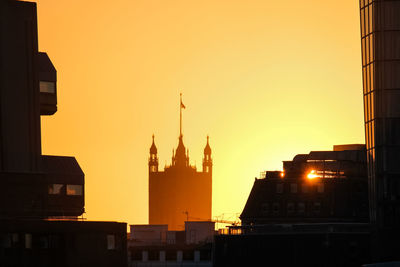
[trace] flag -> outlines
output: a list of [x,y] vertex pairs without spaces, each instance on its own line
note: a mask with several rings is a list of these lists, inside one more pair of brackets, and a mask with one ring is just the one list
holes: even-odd
[[185,109],[186,108],[182,101],[181,99],[181,104],[180,102],[181,108]]

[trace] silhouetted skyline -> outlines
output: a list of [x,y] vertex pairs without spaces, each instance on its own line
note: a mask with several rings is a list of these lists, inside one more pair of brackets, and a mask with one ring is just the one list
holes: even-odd
[[332,144],[364,142],[362,100],[360,96],[362,81],[359,64],[361,57],[359,42],[359,9],[357,1],[262,1],[230,2],[222,1],[135,1],[121,0],[93,4],[80,1],[61,1],[41,0],[38,4],[39,47],[46,50],[61,76],[58,81],[59,87],[69,89],[59,91],[58,113],[51,118],[42,118],[43,152],[49,154],[75,155],[85,172],[86,182],[86,217],[90,219],[126,221],[131,224],[148,222],[148,197],[147,156],[151,134],[156,134],[161,166],[170,159],[172,146],[176,148],[179,125],[177,99],[181,91],[184,95],[185,113],[185,145],[190,148],[192,163],[201,166],[205,137],[208,133],[212,138],[213,158],[215,165],[213,172],[213,216],[229,213],[241,213],[255,178],[262,170],[281,168],[281,160],[291,159],[295,153],[330,149]]

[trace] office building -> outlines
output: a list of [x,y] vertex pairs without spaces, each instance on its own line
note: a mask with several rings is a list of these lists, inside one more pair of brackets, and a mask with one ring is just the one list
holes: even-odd
[[371,1],[361,0],[360,4],[362,60],[364,104],[365,137],[367,149],[367,154],[370,197],[370,212],[371,222],[381,227],[388,227],[400,224],[400,167],[398,163],[400,159],[400,43],[400,1]]
[[295,156],[292,161],[283,161],[283,171],[267,171],[261,179],[256,179],[246,204],[240,218],[242,222],[242,226],[259,225],[277,223],[337,223],[368,222],[368,189],[366,167],[365,145],[343,145],[334,147],[334,151],[313,151],[308,154],[300,154]]
[[38,51],[37,12],[35,3],[19,1],[0,1],[0,173],[0,185],[2,189],[0,196],[0,266],[126,266],[126,224],[115,222],[95,222],[83,221],[81,217],[85,211],[85,192],[84,173],[74,157],[54,156],[42,155],[41,146],[40,115],[54,115],[57,110],[57,75],[56,70],[47,54]]

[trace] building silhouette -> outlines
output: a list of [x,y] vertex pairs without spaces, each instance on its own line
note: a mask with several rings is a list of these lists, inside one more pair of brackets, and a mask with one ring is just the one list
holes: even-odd
[[392,259],[394,253],[398,253],[399,246],[397,241],[400,237],[400,139],[400,74],[400,1],[385,1],[381,0],[367,1],[362,0],[360,4],[361,38],[364,106],[365,137],[367,150],[370,207],[370,220],[376,231],[374,243],[378,244],[374,250],[375,258],[379,260]]
[[74,157],[54,156],[42,155],[41,146],[40,115],[53,115],[57,110],[57,75],[56,70],[47,54],[38,51],[37,12],[35,3],[19,1],[0,1],[0,173],[0,181],[2,192],[0,196],[0,266],[127,266],[126,237],[126,223],[82,221],[79,216],[84,214],[85,192],[84,173]]
[[[175,152],[173,149],[171,164],[165,167],[163,171],[159,171],[159,165],[157,153],[157,148],[155,144],[154,135],[152,144],[150,148],[150,155],[148,163],[149,179],[149,224],[167,224],[170,230],[183,230],[185,226],[185,221],[204,221],[211,220],[212,196],[212,166],[211,149],[209,143],[209,139],[207,136],[207,143],[204,149],[204,154],[202,171],[197,171],[195,166],[190,165],[189,158],[189,152],[185,147],[183,142],[182,123],[181,124],[179,142]],[[181,119],[184,106],[181,101]]]
[[297,154],[292,161],[283,161],[283,171],[267,171],[262,179],[256,179],[246,204],[240,217],[242,224],[242,230],[246,226],[269,224],[284,223],[347,223],[368,222],[368,188],[366,168],[366,156],[365,145],[343,145],[334,147],[334,151],[313,151],[308,154]]

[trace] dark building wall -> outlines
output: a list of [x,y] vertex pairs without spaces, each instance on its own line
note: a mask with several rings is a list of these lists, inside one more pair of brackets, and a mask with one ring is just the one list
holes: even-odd
[[251,192],[247,201],[244,209],[240,217],[244,225],[253,224],[278,223],[315,222],[368,222],[368,217],[367,184],[365,179],[347,179],[343,178],[329,179],[320,179],[317,181],[310,181],[306,179],[296,179],[266,178],[255,181]]
[[[308,154],[300,154],[295,156],[292,161],[285,161],[283,165],[283,171],[267,172],[265,179],[256,179],[243,211],[240,217],[244,225],[255,224],[282,223],[293,223],[312,222],[316,223],[329,222],[368,222],[368,188],[365,155],[365,145],[343,145],[335,147],[335,151],[313,151]],[[312,172],[315,178],[309,179],[308,175]],[[358,150],[347,150],[356,148]]]
[[334,233],[327,231],[319,231],[312,233],[297,232],[291,233],[280,233],[272,232],[262,234],[242,235],[223,235],[215,236],[214,249],[214,267],[229,266],[361,266],[362,264],[370,262],[370,238],[369,234],[364,232],[354,233]]
[[211,173],[198,172],[194,169],[189,167],[171,167],[162,172],[149,173],[149,224],[168,224],[170,230],[180,230],[184,229],[184,223],[189,215],[189,220],[211,220],[212,182]]
[[363,80],[365,133],[368,156],[370,211],[371,222],[376,224],[380,227],[391,227],[400,223],[400,165],[398,164],[400,157],[400,57],[399,49],[400,45],[400,1],[367,0],[363,0],[360,5]]
[[104,222],[61,221],[27,220],[2,220],[0,223],[0,266],[61,266],[65,267],[86,266],[127,266],[126,223]]
[[41,143],[40,128],[39,90],[38,71],[36,63],[38,51],[36,8],[36,4],[32,3],[16,1],[0,1],[0,34],[1,38],[0,51],[0,88],[0,171],[32,172],[36,172],[40,170]]

